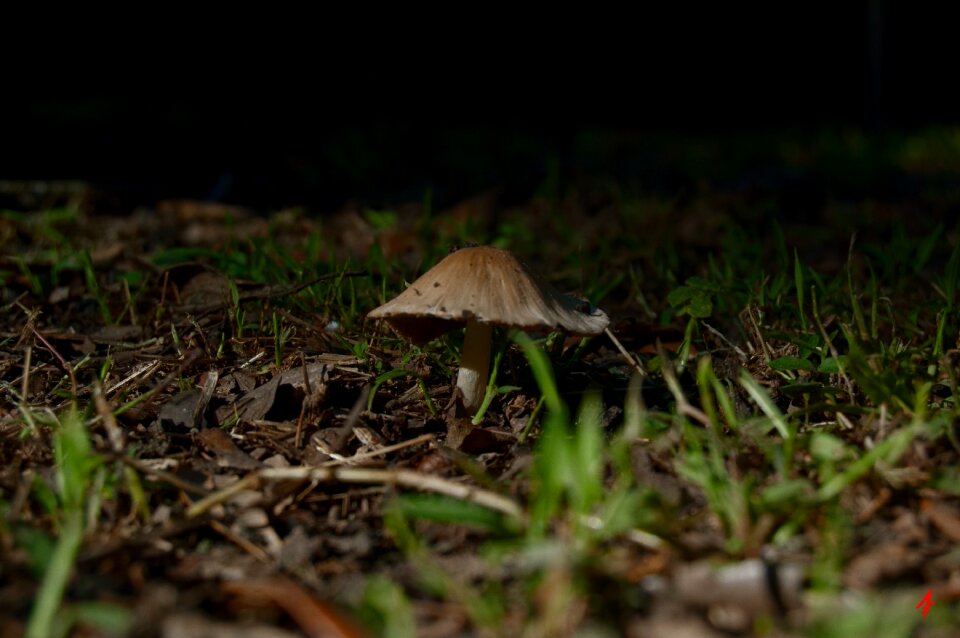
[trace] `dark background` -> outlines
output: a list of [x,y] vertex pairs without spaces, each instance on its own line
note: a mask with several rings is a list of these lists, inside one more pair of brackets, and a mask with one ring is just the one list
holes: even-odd
[[956,93],[958,61],[957,12],[937,6],[874,1],[709,9],[693,4],[654,9],[522,18],[491,7],[483,14],[430,15],[415,30],[387,15],[376,23],[332,16],[282,20],[279,28],[236,29],[226,24],[147,35],[127,24],[116,41],[84,36],[51,54],[43,43],[4,45],[9,67],[2,105],[0,179],[83,179],[133,205],[171,197],[195,197],[269,208],[300,203],[327,211],[352,200],[375,206],[420,199],[429,187],[439,205],[496,186],[532,189],[553,169],[563,176],[607,175],[655,189],[674,189],[671,147],[693,141],[708,146],[715,158],[746,140],[759,147],[781,138],[801,139],[828,131],[859,131],[873,138],[957,122],[960,106]]

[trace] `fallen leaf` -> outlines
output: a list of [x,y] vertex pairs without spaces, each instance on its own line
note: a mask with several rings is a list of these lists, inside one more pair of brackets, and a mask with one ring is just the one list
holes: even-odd
[[297,638],[299,634],[262,624],[245,624],[216,621],[195,613],[183,613],[173,615],[165,619],[162,623],[160,634],[162,638]]
[[269,601],[286,612],[297,624],[306,635],[312,638],[361,638],[366,635],[341,613],[316,598],[292,581],[285,578],[277,578],[228,582],[221,585],[224,592],[231,595],[260,602]]
[[196,388],[179,393],[164,403],[159,412],[159,419],[166,429],[172,428],[189,429],[195,426],[194,421],[194,415],[202,398],[202,393],[200,389]]
[[257,421],[263,419],[274,405],[278,388],[282,385],[288,385],[305,394],[305,374],[309,379],[310,387],[318,387],[322,382],[326,363],[312,363],[304,367],[296,367],[276,376],[266,383],[249,392],[231,404],[223,406],[216,411],[216,418],[218,423],[223,423],[236,417],[242,420],[251,421]]
[[954,508],[946,504],[925,499],[921,503],[920,510],[941,533],[956,543],[960,543],[960,513]]
[[920,552],[899,543],[886,543],[854,558],[848,565],[844,572],[843,581],[847,587],[857,590],[864,590],[876,585],[883,580],[895,577],[920,566],[925,562],[924,556]]
[[240,469],[254,469],[260,467],[260,463],[241,450],[234,442],[227,433],[220,429],[214,428],[209,428],[201,431],[198,437],[205,447],[216,454],[225,466]]

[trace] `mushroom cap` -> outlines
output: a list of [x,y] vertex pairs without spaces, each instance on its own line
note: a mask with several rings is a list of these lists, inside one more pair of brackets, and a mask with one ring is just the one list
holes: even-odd
[[550,330],[560,328],[577,335],[597,335],[609,325],[609,319],[605,313],[569,296],[558,293],[551,285],[531,271],[525,264],[506,251],[490,247],[473,247],[459,250],[449,255],[415,281],[402,294],[367,314],[372,318],[387,320],[399,333],[416,343],[425,343],[453,329],[464,326],[468,321],[527,330]]

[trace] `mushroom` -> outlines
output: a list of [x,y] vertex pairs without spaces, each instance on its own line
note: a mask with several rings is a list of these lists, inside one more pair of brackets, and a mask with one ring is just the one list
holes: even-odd
[[527,330],[551,330],[560,328],[577,335],[595,335],[603,332],[610,322],[605,313],[573,298],[559,293],[509,252],[495,248],[482,246],[461,249],[447,256],[395,298],[369,313],[368,317],[385,320],[399,333],[414,343],[423,344],[455,328],[466,327],[457,386],[462,391],[464,408],[472,415],[476,412],[483,398],[489,370],[493,326],[511,327]]

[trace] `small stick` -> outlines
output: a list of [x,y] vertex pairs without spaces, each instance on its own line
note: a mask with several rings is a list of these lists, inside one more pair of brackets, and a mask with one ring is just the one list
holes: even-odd
[[[310,399],[314,392],[310,382],[308,369],[304,354],[301,350],[300,354],[301,366],[303,374],[303,380],[305,388],[305,395],[301,405],[301,409],[297,421],[295,433],[294,445],[296,449],[300,449],[302,444],[302,439],[304,419]],[[327,368],[326,364],[322,364],[319,376],[319,381],[320,385],[317,390],[318,392],[325,391],[325,381]]]
[[820,319],[815,286],[811,286],[811,298],[812,314],[819,331],[831,354],[837,362],[839,374],[847,389],[849,400],[854,403],[855,397],[853,385],[845,371],[838,351],[827,333],[824,325]]
[[[627,531],[625,535],[628,540],[640,546],[653,551],[659,551],[664,549],[668,546],[665,540],[649,532],[635,528]],[[600,517],[592,515],[586,515],[581,517],[581,522],[588,528],[592,530],[599,531],[603,530],[603,521]]]
[[723,342],[727,344],[740,358],[742,361],[746,361],[748,357],[747,353],[738,346],[732,343],[725,335],[705,321],[701,321],[701,324],[710,332],[719,338]]
[[177,367],[166,376],[156,385],[145,393],[129,401],[121,406],[115,411],[114,416],[118,416],[135,406],[150,400],[158,393],[163,390],[177,379],[183,370],[194,364],[200,357],[199,351],[188,351],[182,358]]
[[32,345],[27,345],[25,348],[25,352],[23,368],[24,372],[23,373],[21,391],[21,401],[25,404],[27,399],[29,388],[29,382],[32,360]]
[[134,459],[121,454],[115,454],[114,459],[144,474],[152,476],[169,484],[186,493],[201,496],[206,496],[210,493],[203,488],[180,478],[174,474],[153,468],[140,460]]
[[352,484],[376,484],[393,485],[442,494],[477,504],[520,520],[524,520],[523,511],[515,501],[495,492],[455,482],[431,475],[403,469],[391,470],[346,467],[340,468],[291,467],[287,468],[264,468],[247,475],[235,483],[196,502],[186,512],[187,517],[194,517],[205,513],[213,506],[224,502],[246,489],[255,486],[261,481],[311,481],[318,484],[322,482],[338,482]]
[[635,370],[641,377],[648,377],[647,373],[638,361],[636,361],[632,355],[627,351],[619,340],[615,336],[609,328],[605,328],[605,332],[625,359]]
[[216,505],[225,502],[237,494],[249,488],[254,488],[259,482],[259,474],[255,472],[246,476],[226,487],[210,494],[198,501],[192,504],[187,510],[186,514],[188,518],[195,517],[205,513],[210,509]]
[[774,358],[772,350],[763,337],[763,336],[756,318],[753,312],[755,306],[750,305],[745,310],[749,319],[751,328],[752,328],[757,340],[760,345],[761,350],[764,360],[767,364]]
[[72,367],[47,340],[43,336],[31,323],[30,328],[36,338],[40,340],[61,364],[69,376],[71,383],[72,394],[75,400],[78,395],[78,387],[75,375]]
[[93,393],[96,410],[106,430],[109,442],[114,453],[121,455],[125,446],[125,438],[123,432],[119,426],[104,395],[103,388],[99,380],[95,378],[93,384]]
[[235,533],[217,520],[209,520],[210,527],[235,544],[259,561],[265,563],[270,561],[270,556],[264,549]]
[[157,368],[161,366],[163,362],[155,360],[135,370],[124,378],[118,381],[106,389],[104,393],[105,397],[111,395],[121,388],[139,377],[144,377],[149,378]]
[[368,459],[394,452],[408,447],[412,447],[425,442],[431,442],[435,440],[434,434],[424,434],[409,440],[388,446],[386,446],[370,451],[356,454],[350,457],[328,461],[316,466],[321,468],[336,467],[345,464]]
[[710,419],[702,410],[690,404],[683,392],[677,379],[674,372],[673,367],[666,356],[661,344],[658,342],[658,352],[662,362],[662,374],[668,388],[675,399],[677,411],[681,414],[695,419],[707,428],[711,427]]

